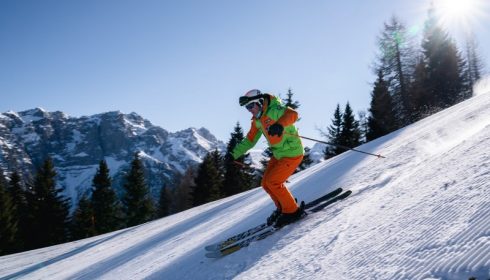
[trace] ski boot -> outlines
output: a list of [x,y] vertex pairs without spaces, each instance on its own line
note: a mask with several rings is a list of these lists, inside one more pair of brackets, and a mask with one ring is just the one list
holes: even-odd
[[281,214],[281,211],[278,207],[277,209],[273,211],[271,215],[267,218],[267,225],[269,226],[274,224]]
[[284,226],[295,222],[307,215],[304,209],[306,203],[302,202],[301,203],[296,212],[292,213],[281,213],[280,215],[275,222],[273,226],[276,228],[279,228]]

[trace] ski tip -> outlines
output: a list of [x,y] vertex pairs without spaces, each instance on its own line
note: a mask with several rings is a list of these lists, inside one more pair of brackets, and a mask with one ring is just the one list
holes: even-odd
[[335,198],[334,199],[338,200],[342,200],[346,198],[352,194],[352,191],[350,190],[348,190],[344,192],[339,195]]

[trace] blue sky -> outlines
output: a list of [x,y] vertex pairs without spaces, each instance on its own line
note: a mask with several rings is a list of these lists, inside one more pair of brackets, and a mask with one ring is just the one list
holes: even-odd
[[[116,110],[126,113],[136,112],[153,123],[173,132],[190,127],[206,127],[221,140],[227,141],[237,121],[248,131],[250,117],[248,111],[238,106],[238,97],[246,91],[253,88],[283,96],[291,87],[295,99],[301,103],[299,129],[304,136],[320,137],[318,130],[328,126],[337,103],[343,107],[348,100],[355,111],[367,110],[370,100],[371,84],[375,78],[371,69],[376,53],[376,39],[386,21],[395,14],[412,30],[419,30],[426,16],[430,0],[395,1],[391,0],[355,1],[229,0],[186,0],[172,1],[86,0],[82,1],[42,0],[1,0],[0,6],[0,113],[10,110],[19,111],[39,107],[52,111],[60,110],[74,117]],[[490,66],[490,57],[486,50],[490,49],[490,11],[487,4],[478,15],[472,16],[471,24],[486,64]],[[459,31],[453,31],[457,39],[461,36]],[[420,40],[415,38],[418,47]]]

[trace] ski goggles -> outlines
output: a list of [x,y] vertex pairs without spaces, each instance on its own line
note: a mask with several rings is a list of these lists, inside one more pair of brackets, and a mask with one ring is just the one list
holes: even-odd
[[251,102],[253,103],[250,103],[246,105],[245,106],[247,110],[252,110],[256,104],[260,104],[256,102]]
[[239,98],[239,102],[240,106],[245,106],[251,103],[261,102],[259,101],[262,100],[263,100],[263,95],[257,95],[255,96],[250,96],[252,97],[246,96],[242,96]]

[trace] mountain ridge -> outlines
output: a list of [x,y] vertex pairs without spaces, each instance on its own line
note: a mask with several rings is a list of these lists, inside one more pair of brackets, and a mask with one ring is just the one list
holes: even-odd
[[88,192],[99,161],[105,158],[109,167],[116,192],[120,192],[125,173],[135,153],[139,153],[145,166],[150,193],[156,199],[162,186],[172,184],[175,177],[190,167],[199,164],[207,152],[216,149],[223,151],[226,145],[205,128],[188,128],[173,133],[151,123],[135,112],[125,114],[120,111],[111,111],[88,116],[72,117],[60,111],[48,112],[40,107],[18,112],[10,111],[0,114],[0,167],[4,170],[10,172],[17,170],[24,174],[33,174],[35,170],[48,156],[53,159],[58,175],[58,185],[64,189],[64,193],[72,199],[72,205],[76,204],[79,195]]

